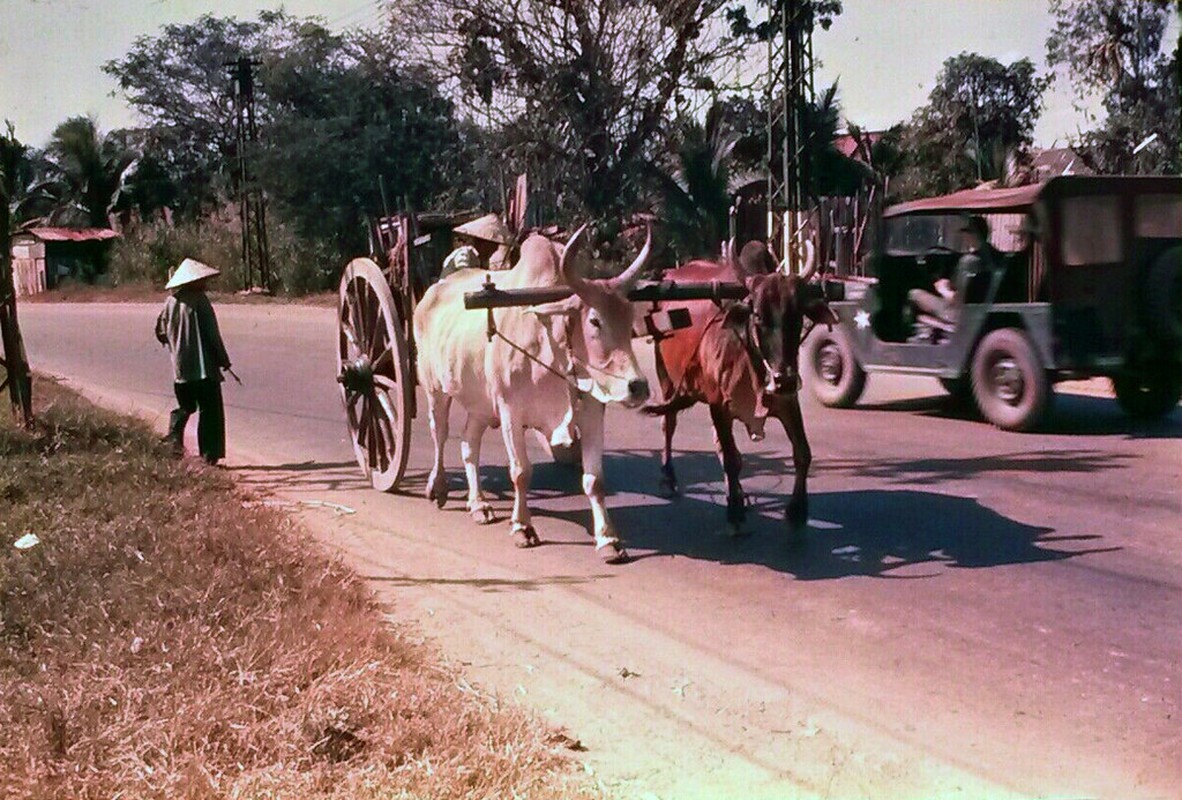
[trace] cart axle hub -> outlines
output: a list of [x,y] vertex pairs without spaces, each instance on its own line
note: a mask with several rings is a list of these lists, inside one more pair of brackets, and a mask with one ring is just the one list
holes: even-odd
[[362,356],[353,361],[343,365],[342,370],[337,379],[348,391],[356,393],[368,393],[372,391],[374,383],[374,372],[372,364],[367,357]]

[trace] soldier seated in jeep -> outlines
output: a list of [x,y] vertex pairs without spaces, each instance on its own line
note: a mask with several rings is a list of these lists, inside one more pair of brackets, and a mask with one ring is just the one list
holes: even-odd
[[989,242],[989,226],[983,215],[971,215],[960,229],[964,238],[964,253],[958,261],[952,279],[940,278],[934,282],[934,292],[923,289],[913,289],[908,294],[908,301],[917,312],[917,331],[912,341],[938,342],[940,332],[946,333],[954,329],[960,308],[981,280],[990,280],[1005,269],[1005,261]]

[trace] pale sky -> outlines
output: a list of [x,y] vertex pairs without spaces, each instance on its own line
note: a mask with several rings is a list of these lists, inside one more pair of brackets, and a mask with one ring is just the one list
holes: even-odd
[[[1045,39],[1052,25],[1044,0],[844,0],[845,10],[830,30],[815,33],[813,50],[824,65],[815,78],[818,89],[840,76],[840,98],[846,117],[872,130],[906,119],[925,102],[943,60],[966,50],[1008,62],[1030,56],[1040,71],[1044,69]],[[136,124],[135,116],[119,97],[114,97],[115,83],[100,70],[103,62],[123,56],[137,37],[156,33],[163,24],[190,21],[205,13],[250,18],[281,3],[241,0],[0,0],[0,119],[12,120],[20,140],[42,147],[57,124],[76,114],[93,114],[104,131]],[[1092,125],[1073,106],[1069,82],[1062,75],[1046,96],[1047,106],[1035,132],[1036,143],[1046,147]],[[375,0],[287,0],[281,4],[295,15],[319,15],[333,28],[378,25],[380,14]]]

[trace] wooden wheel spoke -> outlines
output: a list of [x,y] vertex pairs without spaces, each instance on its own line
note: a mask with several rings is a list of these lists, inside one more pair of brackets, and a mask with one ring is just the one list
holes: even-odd
[[367,349],[367,353],[372,352],[373,341],[378,325],[380,314],[380,307],[376,296],[369,284],[365,283],[361,291],[362,301],[361,305],[362,327],[362,338]]
[[388,366],[393,364],[393,350],[389,345],[370,361],[375,372],[383,370]]
[[383,393],[379,393],[378,397],[383,413],[376,415],[383,436],[388,445],[383,451],[385,462],[383,469],[388,468],[390,459],[397,446],[397,439],[395,431],[397,423],[397,415],[388,398]]
[[397,381],[385,375],[379,374],[375,374],[373,379],[376,385],[387,391],[397,391],[399,386]]
[[361,343],[367,339],[363,312],[361,307],[362,301],[361,293],[362,279],[354,277],[348,284],[346,296],[352,328],[357,338],[359,350],[362,347]]
[[359,393],[346,392],[346,398],[345,402],[346,408],[346,413],[352,426],[359,427],[359,416],[357,412],[357,405],[363,399],[363,395]]
[[372,445],[370,453],[372,463],[375,469],[383,471],[387,468],[389,461],[387,444],[388,440],[382,426],[384,415],[380,408],[374,408],[371,414],[371,439]]
[[373,314],[371,320],[372,326],[369,337],[367,341],[367,354],[371,356],[378,350],[379,339],[385,338],[385,320],[380,306],[374,297],[375,301],[372,306],[373,310]]
[[359,354],[361,348],[351,321],[344,317],[340,321],[341,329],[351,349],[351,353],[355,355]]
[[361,394],[361,408],[358,420],[358,440],[360,445],[367,450],[371,447],[371,443],[372,408],[368,398]]

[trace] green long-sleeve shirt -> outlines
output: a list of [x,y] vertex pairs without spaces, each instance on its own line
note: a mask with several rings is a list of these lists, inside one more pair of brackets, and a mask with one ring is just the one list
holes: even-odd
[[158,340],[170,348],[175,382],[183,383],[209,379],[222,381],[221,369],[230,367],[231,363],[221,337],[215,313],[207,296],[203,291],[181,288],[166,301],[164,308],[157,319],[155,333]]

